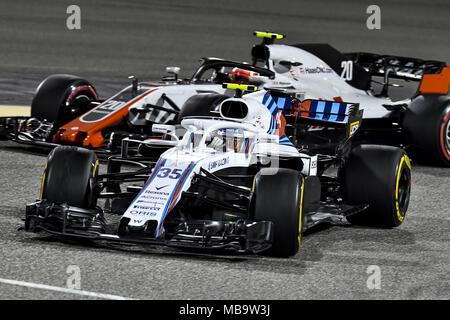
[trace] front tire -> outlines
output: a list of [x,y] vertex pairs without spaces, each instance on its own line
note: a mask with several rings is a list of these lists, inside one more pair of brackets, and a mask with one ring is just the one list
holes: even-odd
[[56,74],[48,77],[41,82],[37,89],[31,105],[31,117],[41,120],[45,120],[54,123],[55,130],[60,126],[72,120],[89,110],[92,101],[98,100],[98,96],[96,90],[88,81],[73,75],[63,74]]
[[44,172],[40,198],[56,203],[65,203],[71,206],[86,208],[95,208],[97,200],[95,187],[99,161],[96,155],[93,151],[77,147],[69,146],[58,146],[50,152]]
[[301,173],[296,170],[281,168],[275,173],[276,169],[264,168],[259,171],[255,177],[253,190],[252,207],[253,217],[255,221],[272,221],[274,225],[272,246],[267,252],[267,254],[284,257],[292,256],[296,254],[301,246],[302,232],[302,205],[304,189],[304,179]]
[[389,146],[367,145],[361,145],[356,147],[352,150],[346,163],[340,172],[342,180],[344,201],[351,205],[369,204],[368,208],[361,212],[347,217],[348,221],[355,225],[375,227],[390,228],[399,226],[404,220],[406,215],[409,203],[411,183],[411,168],[408,156],[402,149]]

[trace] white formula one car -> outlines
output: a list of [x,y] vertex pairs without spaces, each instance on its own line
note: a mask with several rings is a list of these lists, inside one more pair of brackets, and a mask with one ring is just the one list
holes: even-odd
[[[266,105],[261,102],[260,91],[242,96],[242,91],[256,91],[254,86],[227,84],[224,88],[238,90],[234,98],[225,99],[215,108],[216,116],[200,116],[186,117],[180,122],[186,132],[180,141],[173,126],[156,124],[152,128],[166,137],[162,140],[151,139],[144,141],[123,138],[121,156],[109,157],[107,173],[99,173],[97,156],[94,151],[71,146],[59,146],[50,153],[44,173],[40,200],[26,207],[25,230],[32,232],[44,231],[64,237],[174,246],[184,248],[211,250],[230,250],[249,253],[261,252],[278,256],[292,256],[300,249],[303,231],[319,223],[341,221],[345,216],[352,224],[389,228],[399,226],[404,220],[409,202],[411,175],[409,159],[403,150],[397,147],[373,145],[352,146],[352,138],[358,129],[363,114],[358,105],[341,102],[338,109],[331,111],[327,120],[321,120],[322,125],[342,130],[334,155],[317,154],[303,148],[301,143],[289,140],[284,133],[285,124],[277,119],[280,109],[273,103]],[[155,163],[144,156],[129,156],[128,151],[134,143],[144,149],[162,145],[170,147]],[[303,130],[317,123],[316,115],[325,112],[317,110],[313,113],[301,108],[296,114],[302,119],[293,125],[307,137],[309,130]],[[188,107],[193,102],[210,101],[211,94],[204,93],[190,98],[183,107]],[[115,225],[106,221],[105,210],[122,215]],[[96,205],[99,198],[109,198],[109,206],[104,210]],[[136,166],[136,171],[122,170],[121,165]],[[338,167],[338,172],[326,173],[331,166]],[[320,101],[302,102],[309,106]],[[266,96],[265,100],[277,98]]]
[[[303,44],[289,45],[273,44],[275,39],[283,39],[284,35],[262,32],[254,32],[256,36],[263,38],[263,44],[253,46],[252,53],[253,65],[260,63],[276,74],[274,79],[262,76],[257,78],[266,89],[281,90],[293,93],[300,99],[313,99],[356,102],[365,107],[364,117],[355,139],[358,143],[374,143],[398,146],[404,148],[414,156],[429,163],[450,166],[450,69],[445,62],[421,60],[421,59],[366,53],[342,53],[327,44]],[[389,87],[399,87],[399,84],[390,83],[390,79],[421,82],[416,92],[405,100],[393,102],[389,96]],[[317,142],[326,139],[331,134],[319,126],[312,129],[316,131]],[[316,106],[319,112],[331,113],[333,106],[327,106],[323,103]],[[380,92],[376,94],[372,88],[373,82],[381,85]],[[381,82],[374,79],[382,77]],[[316,105],[309,111],[314,112]]]

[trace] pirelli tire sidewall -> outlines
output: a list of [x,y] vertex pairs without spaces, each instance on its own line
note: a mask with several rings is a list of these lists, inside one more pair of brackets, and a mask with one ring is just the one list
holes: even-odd
[[411,187],[411,166],[410,161],[404,150],[396,147],[373,145],[360,145],[352,149],[347,161],[340,171],[340,176],[342,183],[344,201],[348,204],[353,205],[369,204],[368,208],[362,212],[346,217],[349,222],[356,225],[375,227],[390,228],[399,226],[405,219],[409,203]]
[[96,187],[96,180],[98,173],[98,169],[99,161],[95,153],[91,150],[70,146],[58,146],[50,152],[44,171],[41,188],[40,198],[56,203],[60,204],[64,203],[70,206],[86,208],[95,208],[97,202]]
[[[98,100],[98,95],[95,89],[91,83],[77,76],[66,74],[56,74],[45,78],[39,85],[33,98],[31,106],[31,116],[40,120],[46,120],[55,123],[57,126],[62,125],[72,120],[76,117],[88,111],[91,101]],[[67,110],[70,110],[70,104],[78,103],[76,112],[72,114]],[[80,103],[80,97],[84,98]]]
[[256,221],[273,221],[273,236],[272,247],[265,253],[274,256],[286,257],[295,255],[298,251],[301,245],[303,219],[302,210],[302,204],[304,189],[304,178],[302,174],[295,170],[283,168],[276,169],[268,168],[264,168],[259,171],[254,179],[251,212],[252,218]]
[[447,126],[450,120],[450,95],[427,94],[416,97],[410,104],[404,115],[402,125],[406,135],[407,141],[410,146],[409,151],[412,157],[423,163],[428,164],[450,167],[450,151],[446,140]]

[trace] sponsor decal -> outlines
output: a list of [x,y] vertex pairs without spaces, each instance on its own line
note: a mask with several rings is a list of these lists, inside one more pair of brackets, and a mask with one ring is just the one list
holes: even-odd
[[298,80],[298,79],[295,75],[295,73],[293,69],[290,69],[289,72],[290,74],[294,80]]
[[[158,210],[162,209],[160,207],[152,206],[139,205],[135,205],[132,207],[136,209],[149,210]],[[155,203],[153,202],[148,202],[148,204]]]
[[331,68],[320,67],[316,67],[314,68],[305,68],[305,72],[309,74],[326,73],[331,73],[333,72]]
[[194,166],[194,163],[186,164],[186,168],[172,167],[172,163],[162,158],[156,165],[153,172],[141,191],[125,212],[123,216],[131,218],[129,224],[133,226],[143,225],[147,220],[154,220],[158,222],[158,226],[155,232],[156,237],[160,236],[163,231],[163,226],[164,219],[176,203],[183,189],[183,185],[191,170]]
[[264,124],[262,120],[262,116],[260,114],[258,117],[257,115],[255,122],[259,127],[263,129],[265,128]]
[[145,194],[155,194],[169,196],[169,193],[168,192],[164,192],[151,190],[147,190],[146,189]]
[[141,195],[140,199],[158,200],[160,200],[164,201],[168,198],[166,197],[151,196],[147,195],[143,194],[145,195]]
[[320,126],[312,126],[307,130],[310,131],[319,131],[324,129],[326,127]]
[[358,130],[359,126],[359,121],[355,121],[357,122],[354,122],[350,124],[350,128],[349,137],[352,137],[357,130]]
[[208,170],[212,170],[217,168],[220,167],[224,166],[229,163],[229,157],[227,157],[225,158],[211,162],[208,165]]
[[152,131],[156,133],[163,133],[163,134],[171,132],[175,132],[175,126],[171,125],[157,124],[153,124],[152,127]]
[[272,86],[291,86],[291,83],[290,82],[282,81],[271,81],[270,84]]
[[156,212],[152,212],[143,210],[131,210],[130,209],[129,214],[133,215],[144,216],[152,216],[152,217],[157,215],[157,213]]

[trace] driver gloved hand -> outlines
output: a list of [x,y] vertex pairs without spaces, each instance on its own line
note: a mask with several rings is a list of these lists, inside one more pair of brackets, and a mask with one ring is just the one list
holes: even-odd
[[213,138],[209,145],[209,147],[210,147],[218,151],[224,150],[223,149],[224,142],[223,139],[216,136],[216,137]]

